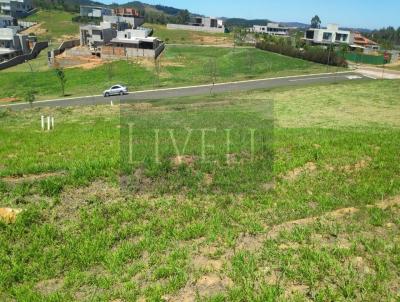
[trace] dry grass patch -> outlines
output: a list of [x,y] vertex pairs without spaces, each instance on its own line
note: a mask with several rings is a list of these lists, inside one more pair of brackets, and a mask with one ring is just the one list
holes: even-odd
[[19,176],[13,176],[3,177],[2,180],[3,181],[9,184],[29,183],[46,179],[54,177],[61,177],[66,175],[66,171],[62,171],[58,172],[49,172],[37,174],[31,174]]
[[22,209],[4,208],[0,208],[0,220],[1,220],[6,223],[13,223],[16,221],[17,217],[22,211]]
[[304,165],[304,166],[296,168],[290,171],[286,174],[285,175],[281,175],[281,178],[287,181],[292,182],[296,180],[304,174],[310,174],[314,173],[317,169],[317,168],[316,164],[312,162],[309,162]]
[[46,296],[52,294],[53,294],[61,290],[64,285],[64,281],[63,279],[55,278],[54,279],[50,279],[41,281],[36,284],[35,288],[42,294]]
[[233,286],[233,282],[230,278],[211,273],[203,276],[198,279],[188,283],[176,296],[165,296],[164,299],[169,302],[192,302],[197,301],[197,297],[204,298],[209,298],[218,294],[224,294],[227,290]]

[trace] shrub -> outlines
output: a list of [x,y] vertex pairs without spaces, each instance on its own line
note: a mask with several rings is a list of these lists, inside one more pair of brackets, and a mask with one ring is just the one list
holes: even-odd
[[286,43],[273,43],[265,41],[256,43],[256,47],[263,50],[273,52],[292,57],[314,62],[322,64],[328,64],[334,66],[347,67],[347,63],[345,59],[337,54],[334,50],[328,51],[330,50],[315,47],[311,47],[303,50],[295,48],[290,45]]

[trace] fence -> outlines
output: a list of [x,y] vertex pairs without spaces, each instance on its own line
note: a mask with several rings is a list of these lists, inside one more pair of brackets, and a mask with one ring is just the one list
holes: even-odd
[[165,45],[164,44],[160,44],[156,49],[142,49],[121,47],[109,46],[103,46],[102,48],[101,57],[107,59],[119,59],[125,57],[141,57],[156,58],[161,54],[165,47]]
[[31,60],[37,57],[40,52],[44,49],[48,47],[48,43],[47,41],[45,42],[37,42],[34,46],[34,47],[29,54],[25,54],[23,55],[17,56],[7,61],[0,63],[0,70],[1,70],[15,66],[19,64],[23,63],[28,60]]
[[62,53],[67,49],[69,49],[80,45],[80,40],[78,39],[74,40],[70,40],[62,42],[62,44],[56,49],[54,49],[48,52],[48,62],[50,65],[54,64],[55,60],[55,56],[56,56]]
[[385,56],[364,55],[366,54],[356,53],[346,53],[345,55],[345,59],[356,63],[370,64],[375,65],[382,65],[386,63],[384,57]]
[[198,31],[214,33],[225,33],[225,28],[208,27],[204,26],[182,25],[184,24],[167,24],[167,29],[174,30],[185,30]]
[[24,29],[30,28],[31,27],[39,23],[35,22],[31,22],[19,20],[17,21],[19,26]]

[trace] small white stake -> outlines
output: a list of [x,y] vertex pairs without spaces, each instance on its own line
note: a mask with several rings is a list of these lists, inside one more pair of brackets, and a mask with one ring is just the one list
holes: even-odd
[[113,101],[110,102],[111,106],[115,105],[113,103]]
[[51,117],[51,127],[54,131],[54,117]]
[[45,118],[42,114],[41,119],[41,128],[43,132],[45,129]]
[[47,117],[47,128],[49,132],[51,130],[50,117]]

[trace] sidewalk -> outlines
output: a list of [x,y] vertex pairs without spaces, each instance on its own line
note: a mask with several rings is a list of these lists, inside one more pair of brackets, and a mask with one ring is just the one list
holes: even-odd
[[350,68],[354,68],[354,71],[362,74],[362,75],[376,79],[400,79],[400,71],[397,71],[385,68],[380,67],[375,67],[368,65],[350,65]]

